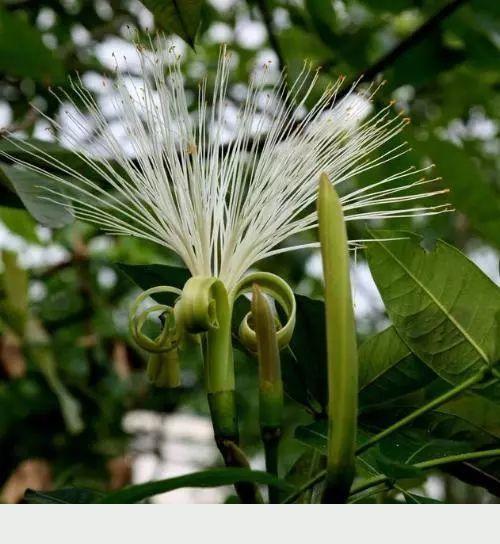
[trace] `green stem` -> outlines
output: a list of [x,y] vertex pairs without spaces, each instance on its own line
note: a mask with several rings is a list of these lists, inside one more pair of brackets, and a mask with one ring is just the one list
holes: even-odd
[[[266,471],[271,474],[277,477],[278,475],[278,459],[279,445],[281,437],[281,433],[280,428],[269,428],[271,429],[261,428],[261,435],[264,446],[265,456]],[[280,495],[279,490],[274,486],[269,486],[268,491],[269,501],[271,504],[275,504],[279,503]]]
[[[224,460],[226,467],[241,468],[251,469],[250,465],[244,453],[234,441],[218,439],[216,442],[219,450]],[[233,485],[240,500],[243,504],[259,504],[264,502],[256,484],[249,482],[240,482]]]
[[301,495],[319,483],[325,478],[327,474],[327,470],[322,470],[316,474],[316,475],[287,497],[286,496],[285,500],[281,502],[285,504],[290,504],[295,502]]
[[364,493],[360,494],[359,495],[355,497],[351,497],[348,502],[351,504],[357,503],[361,501],[365,500],[371,497],[378,495],[387,491],[387,486],[383,485],[382,483],[380,488],[371,489]]
[[[433,459],[417,463],[411,466],[418,469],[426,470],[449,464],[470,461],[475,461],[500,456],[500,449],[492,449],[490,450],[486,450],[455,455]],[[352,488],[351,496],[391,480],[390,478],[384,475],[379,475]]]
[[[283,406],[283,386],[281,376],[281,365],[275,317],[259,285],[253,284],[252,305],[251,303],[253,323],[255,331],[257,344],[257,356],[259,363],[259,416],[261,435],[264,446],[267,472],[278,476],[278,451],[281,433]],[[274,503],[279,502],[278,490],[272,486],[269,486],[269,502]]]
[[483,380],[488,369],[483,369],[461,384],[453,388],[441,395],[437,397],[425,405],[412,412],[408,415],[369,439],[356,449],[356,454],[359,455],[375,444],[427,412],[443,404],[464,391],[473,385]]
[[[231,338],[231,328],[232,306],[224,284],[215,277],[192,277],[186,282],[178,305],[176,318],[190,334],[206,333],[205,367],[205,379],[209,405],[214,432],[215,441],[227,467],[249,467],[249,463],[239,446],[239,439],[235,393],[234,365]],[[234,486],[242,503],[263,502],[257,488],[253,483],[239,483]]]

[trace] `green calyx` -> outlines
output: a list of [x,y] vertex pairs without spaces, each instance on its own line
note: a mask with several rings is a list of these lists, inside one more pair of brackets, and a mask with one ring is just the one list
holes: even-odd
[[216,278],[208,277],[192,277],[186,283],[176,309],[176,318],[186,332],[193,334],[204,332],[206,336],[205,367],[206,387],[209,394],[227,391],[233,391],[235,386],[233,353],[231,343],[231,327],[232,309],[226,288],[222,282]]

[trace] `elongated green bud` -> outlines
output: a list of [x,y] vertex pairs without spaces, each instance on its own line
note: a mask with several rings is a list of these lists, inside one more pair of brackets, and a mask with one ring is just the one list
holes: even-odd
[[258,285],[254,283],[251,309],[257,342],[257,352],[259,364],[260,423],[262,429],[279,428],[282,422],[283,398],[283,388],[281,376],[281,366],[275,318],[269,304]]
[[319,230],[325,285],[325,295],[328,381],[328,441],[327,474],[323,496],[323,503],[342,503],[346,501],[355,473],[355,457],[357,424],[358,364],[355,325],[350,283],[348,242],[344,217],[340,200],[326,174],[322,174],[320,180],[318,204]]
[[[253,284],[252,293],[252,302],[251,306],[253,323],[256,339],[259,368],[259,414],[261,435],[264,446],[267,472],[278,476],[278,451],[281,434],[281,429],[283,414],[283,386],[281,376],[281,367],[276,318],[272,311],[270,304],[257,284]],[[269,499],[271,503],[279,503],[279,495],[276,489],[269,487]]]

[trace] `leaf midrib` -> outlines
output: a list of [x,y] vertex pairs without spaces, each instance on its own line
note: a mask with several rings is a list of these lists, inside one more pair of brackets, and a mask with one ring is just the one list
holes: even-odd
[[394,260],[424,292],[437,306],[464,337],[474,348],[488,365],[489,361],[485,353],[481,348],[464,328],[453,316],[434,295],[406,266],[402,261],[387,248],[384,244],[379,241],[375,240]]

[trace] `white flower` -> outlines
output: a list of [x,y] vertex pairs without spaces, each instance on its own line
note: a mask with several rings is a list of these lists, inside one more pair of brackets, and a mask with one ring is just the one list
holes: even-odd
[[[199,83],[197,110],[191,113],[189,105],[191,97],[185,89],[179,60],[171,49],[161,47],[159,40],[153,52],[138,48],[142,76],[141,81],[117,72],[114,108],[127,137],[126,148],[91,94],[80,81],[71,84],[74,97],[62,91],[58,93],[65,119],[48,120],[56,131],[64,134],[62,143],[74,149],[87,165],[107,182],[97,183],[27,142],[11,140],[38,160],[11,159],[37,172],[46,174],[61,185],[61,194],[71,186],[70,204],[77,218],[96,223],[111,233],[136,236],[165,246],[180,256],[192,274],[219,277],[230,290],[254,263],[274,254],[317,244],[277,247],[291,236],[317,226],[315,203],[320,172],[326,172],[341,195],[346,221],[434,214],[446,210],[446,205],[412,208],[412,201],[444,192],[435,190],[419,193],[420,187],[433,182],[422,177],[422,171],[411,167],[370,185],[345,192],[352,178],[406,153],[407,145],[396,145],[370,160],[369,155],[400,132],[408,121],[393,114],[391,105],[370,116],[372,91],[358,92],[353,88],[332,107],[343,80],[339,80],[326,90],[312,108],[305,111],[319,74],[306,67],[288,91],[284,75],[275,85],[268,86],[265,67],[250,80],[246,99],[238,109],[229,101],[227,91],[230,74],[230,55],[222,48],[212,99],[208,100],[206,79]],[[87,115],[78,112],[76,102],[83,103],[88,111]],[[50,173],[40,166],[41,161],[50,165]],[[57,191],[51,198],[62,201]],[[70,122],[71,130],[62,131]],[[81,147],[82,135],[86,143]]]

